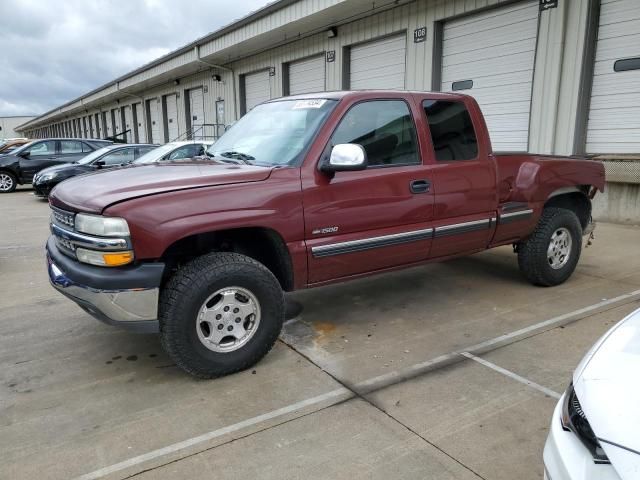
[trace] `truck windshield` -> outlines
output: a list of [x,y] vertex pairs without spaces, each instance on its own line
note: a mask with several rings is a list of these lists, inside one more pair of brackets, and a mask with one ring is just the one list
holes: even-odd
[[296,163],[336,104],[336,100],[320,99],[303,99],[301,100],[284,100],[262,104],[257,106],[244,116],[216,142],[207,151],[207,156],[232,163],[243,163],[267,166],[284,166]]

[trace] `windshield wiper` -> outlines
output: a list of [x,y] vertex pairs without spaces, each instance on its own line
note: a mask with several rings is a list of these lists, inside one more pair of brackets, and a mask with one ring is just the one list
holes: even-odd
[[233,151],[225,151],[227,152],[222,152],[218,154],[226,159],[230,159],[237,160],[245,164],[250,164],[251,160],[252,161],[256,159],[252,156],[241,152]]

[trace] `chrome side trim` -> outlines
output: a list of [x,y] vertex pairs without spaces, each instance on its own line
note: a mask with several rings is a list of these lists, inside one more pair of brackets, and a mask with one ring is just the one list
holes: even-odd
[[497,220],[495,216],[490,218],[454,224],[408,232],[376,237],[324,245],[312,247],[312,254],[314,258],[319,258],[342,254],[355,252],[427,239],[442,237],[489,229]]
[[480,230],[489,229],[495,219],[494,217],[490,218],[442,226],[436,228],[434,237],[437,238],[471,232]]
[[429,228],[419,230],[370,238],[337,243],[312,247],[312,254],[315,258],[319,258],[341,254],[350,253],[382,247],[412,242],[432,238],[433,232],[433,228]]
[[519,211],[506,213],[500,215],[498,223],[501,224],[505,224],[510,223],[514,221],[525,219],[531,217],[533,214],[533,209],[528,209]]
[[53,223],[51,225],[51,230],[54,236],[70,242],[76,246],[96,250],[110,251],[115,250],[128,250],[132,248],[128,239],[120,238],[105,238],[86,235],[64,229]]

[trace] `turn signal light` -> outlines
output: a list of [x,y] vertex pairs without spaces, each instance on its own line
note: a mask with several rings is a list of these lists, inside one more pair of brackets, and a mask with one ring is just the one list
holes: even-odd
[[127,264],[132,262],[134,257],[133,252],[127,251],[128,252],[108,253],[104,253],[103,256],[105,265],[110,266],[119,266]]
[[133,251],[103,252],[93,250],[89,250],[81,248],[77,248],[75,253],[79,261],[93,265],[115,267],[125,265],[131,263],[134,259]]

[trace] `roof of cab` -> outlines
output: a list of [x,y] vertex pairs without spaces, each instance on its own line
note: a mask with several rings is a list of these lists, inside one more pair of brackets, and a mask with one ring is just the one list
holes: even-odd
[[443,92],[396,90],[341,90],[339,91],[334,91],[307,93],[283,97],[270,100],[266,103],[285,100],[320,99],[326,99],[339,100],[348,97],[354,97],[365,96],[369,97],[378,95],[382,97],[391,94],[430,94],[455,98],[461,98],[467,96],[459,93]]

